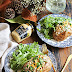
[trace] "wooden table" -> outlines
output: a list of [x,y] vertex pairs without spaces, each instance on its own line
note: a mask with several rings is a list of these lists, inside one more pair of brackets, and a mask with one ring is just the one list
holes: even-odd
[[[57,61],[57,65],[58,69],[57,67],[57,72],[60,72],[64,65],[68,56],[71,54],[72,54],[72,45],[71,47],[63,48],[59,48],[53,47],[47,44],[48,49],[55,55]],[[44,43],[38,36],[36,32],[36,30],[32,35],[32,36],[28,38],[21,42],[21,43],[25,44],[26,43],[33,43],[35,41],[42,45]],[[67,3],[65,11],[64,11],[61,13],[59,14],[64,14],[69,16],[72,17],[72,0],[67,0]],[[72,59],[69,64],[67,66],[64,72],[72,72]],[[38,18],[38,20],[44,16],[50,13],[47,11],[45,12],[40,14]],[[13,31],[18,25],[19,24],[10,24],[11,31]],[[0,19],[0,22],[6,22],[4,20]],[[3,71],[4,72],[4,68]],[[70,1],[70,2],[69,3],[69,1]]]

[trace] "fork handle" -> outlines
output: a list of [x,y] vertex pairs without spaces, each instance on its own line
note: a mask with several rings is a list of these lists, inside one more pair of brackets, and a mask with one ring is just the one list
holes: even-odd
[[66,62],[64,67],[63,68],[61,72],[65,72],[64,71],[67,65],[70,61],[72,58],[72,53],[68,58]]

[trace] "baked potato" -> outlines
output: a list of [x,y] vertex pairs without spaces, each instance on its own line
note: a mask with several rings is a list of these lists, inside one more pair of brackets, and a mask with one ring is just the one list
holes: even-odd
[[62,41],[66,39],[68,37],[72,35],[72,24],[67,21],[66,21],[62,23],[64,24],[63,25],[59,25],[59,23],[56,27],[55,33],[54,31],[53,33],[53,38],[57,41]]
[[[24,64],[23,69],[24,72],[49,72],[51,70],[51,67],[53,67],[53,65],[50,58],[47,56],[46,55],[39,55],[33,58],[31,58],[31,60],[25,64]],[[53,68],[53,69],[55,69]],[[55,70],[54,71],[55,71]]]

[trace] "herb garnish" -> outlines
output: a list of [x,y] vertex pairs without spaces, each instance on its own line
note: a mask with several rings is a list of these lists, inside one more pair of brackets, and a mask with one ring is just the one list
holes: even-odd
[[71,26],[71,23],[70,24]]
[[39,64],[41,63],[37,62],[37,68],[41,65]]
[[28,67],[30,65],[27,65],[27,69]]
[[40,65],[42,65],[43,61],[42,58],[39,58]]
[[34,69],[31,65],[29,69],[32,71]]

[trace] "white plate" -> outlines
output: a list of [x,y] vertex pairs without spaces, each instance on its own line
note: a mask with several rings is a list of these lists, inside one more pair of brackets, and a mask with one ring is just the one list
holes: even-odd
[[[36,29],[38,36],[39,36],[41,40],[50,45],[56,47],[63,48],[72,46],[72,36],[66,37],[68,38],[63,41],[58,42],[53,39],[49,40],[51,39],[46,39],[42,33],[41,33],[37,30]],[[61,14],[51,14],[47,15],[42,18],[38,21],[38,24],[36,28],[40,30],[41,28],[41,26],[39,21],[40,21],[45,18],[49,16],[50,15],[52,15],[54,17],[60,17],[69,18],[71,17]]]

